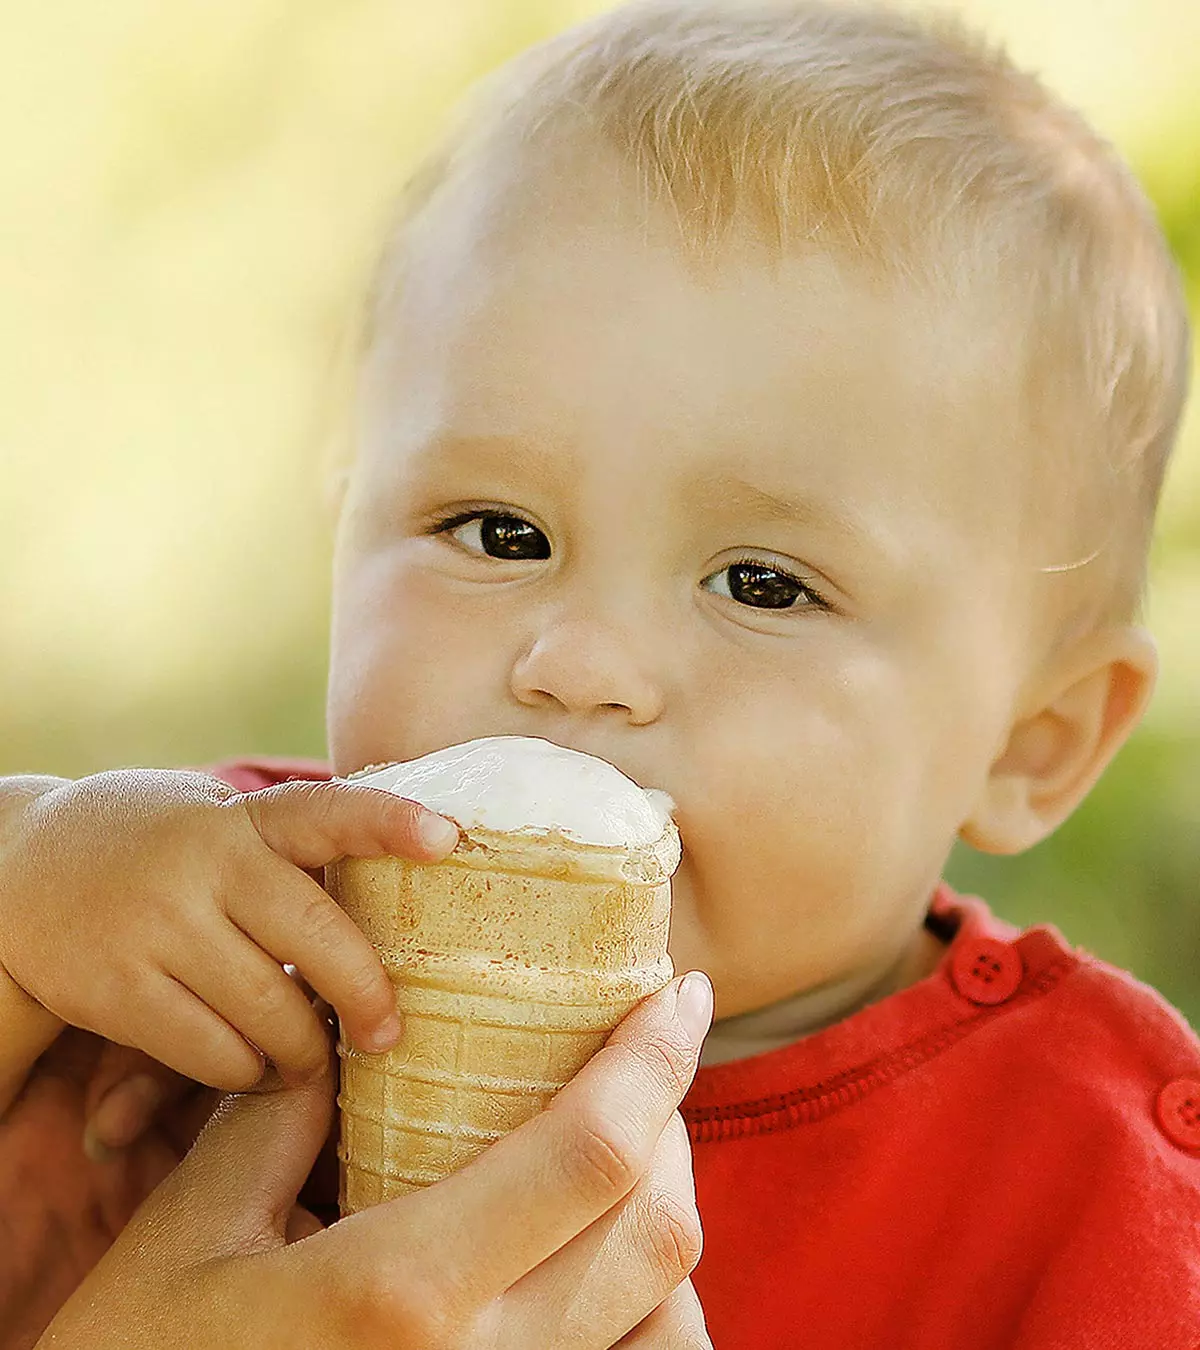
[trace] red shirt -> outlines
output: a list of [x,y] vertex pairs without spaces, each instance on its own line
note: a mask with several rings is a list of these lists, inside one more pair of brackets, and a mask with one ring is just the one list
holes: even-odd
[[[795,1044],[754,1058],[701,1069],[682,1109],[691,1135],[706,1250],[694,1278],[718,1350],[1200,1350],[1200,1044],[1179,1013],[1130,976],[1070,947],[1048,926],[1020,932],[991,916],[983,902],[939,889],[927,923],[948,945],[939,969],[922,981]],[[49,1182],[55,1175],[55,1135],[42,1111],[29,1128],[18,1110],[0,1128],[0,1182],[14,1157],[27,1170],[33,1129]],[[214,770],[243,791],[295,777],[327,778],[329,769],[313,762],[254,759]],[[61,1236],[69,1217],[65,1194],[57,1197],[54,1227]],[[79,1121],[73,1118],[59,1133],[75,1132],[59,1152],[76,1156]],[[67,1292],[78,1274],[56,1278],[44,1268],[39,1280]],[[89,1231],[87,1249],[95,1260],[107,1239]],[[81,1212],[80,1231],[95,1219]]]

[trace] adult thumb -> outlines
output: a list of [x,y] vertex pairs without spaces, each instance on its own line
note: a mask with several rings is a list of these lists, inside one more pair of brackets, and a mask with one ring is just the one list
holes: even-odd
[[332,1116],[335,1079],[331,1064],[322,1076],[271,1091],[232,1095],[223,1099],[182,1162],[146,1204],[158,1212],[145,1216],[156,1226],[168,1223],[180,1237],[176,1250],[192,1245],[198,1257],[211,1258],[283,1246],[294,1205],[328,1134]]

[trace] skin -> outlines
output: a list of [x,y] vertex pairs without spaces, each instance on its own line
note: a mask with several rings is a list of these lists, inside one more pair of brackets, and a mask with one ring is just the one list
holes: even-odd
[[[713,978],[719,1020],[789,1000],[790,1013],[756,1049],[783,1042],[928,973],[940,952],[921,922],[952,842],[978,806],[1031,672],[1035,565],[1013,547],[1021,494],[1011,467],[1029,457],[1007,403],[1003,332],[986,342],[960,314],[811,254],[774,260],[746,236],[733,239],[712,269],[687,263],[669,221],[573,182],[570,197],[543,184],[519,211],[484,183],[416,227],[408,285],[388,315],[365,378],[363,443],[351,479],[339,537],[328,718],[331,753],[339,773],[488,734],[537,735],[608,759],[640,783],[670,792],[686,851],[673,885],[672,955],[678,968],[704,968]],[[747,558],[797,579],[791,608],[753,608],[728,567]],[[548,557],[496,558],[498,525]]]

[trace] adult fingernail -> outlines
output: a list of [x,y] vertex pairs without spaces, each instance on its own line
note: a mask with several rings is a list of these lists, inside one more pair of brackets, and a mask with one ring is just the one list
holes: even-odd
[[85,1125],[83,1140],[84,1153],[93,1161],[106,1162],[117,1151],[132,1143],[144,1130],[163,1100],[163,1087],[150,1075],[138,1074],[118,1083],[105,1094]]
[[444,817],[431,812],[424,812],[418,822],[418,834],[422,845],[431,851],[442,853],[452,850],[459,843],[460,834],[457,825]]
[[94,1163],[101,1164],[108,1163],[119,1151],[111,1149],[97,1137],[90,1123],[84,1129],[82,1144],[83,1151],[88,1160]]
[[700,971],[692,971],[684,976],[678,987],[676,1006],[677,1015],[693,1043],[700,1046],[711,1024],[713,1009],[713,991],[708,977]]

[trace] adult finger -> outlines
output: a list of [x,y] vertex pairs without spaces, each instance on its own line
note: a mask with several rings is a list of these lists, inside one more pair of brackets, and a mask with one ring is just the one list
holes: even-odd
[[82,1149],[92,1162],[108,1162],[115,1153],[131,1144],[145,1132],[164,1100],[163,1088],[156,1077],[148,1074],[136,1074],[116,1085],[101,1099],[96,1109],[86,1121],[82,1135]]
[[562,1343],[583,1350],[608,1350],[615,1340],[644,1320],[691,1272],[700,1258],[702,1234],[696,1209],[689,1142],[683,1121],[676,1113],[661,1134],[649,1171],[627,1197],[512,1287],[505,1299],[515,1323],[514,1347],[535,1343],[546,1326],[555,1325]]
[[703,1310],[690,1278],[682,1284],[653,1312],[614,1346],[612,1350],[713,1350],[712,1343],[707,1333]]
[[337,1010],[345,1036],[359,1049],[376,1053],[394,1046],[400,1032],[394,989],[375,947],[322,887],[279,858],[276,885],[246,890],[235,888],[224,904],[228,918],[279,964],[293,965],[312,989]]
[[195,1082],[135,1048],[108,1042],[104,1046],[88,1087],[84,1105],[85,1125],[83,1136],[83,1150],[94,1161],[104,1161],[116,1150],[126,1147],[137,1139],[161,1110],[165,1110],[197,1090]]
[[288,1219],[285,1230],[285,1243],[291,1244],[325,1230],[325,1226],[311,1211],[298,1204],[293,1209]]
[[[372,1242],[388,1241],[402,1212],[413,1260],[427,1262],[430,1282],[459,1290],[464,1306],[479,1306],[500,1295],[626,1196],[646,1172],[660,1136],[694,1076],[700,1045],[711,1018],[712,994],[708,978],[694,971],[638,1005],[613,1032],[606,1044],[540,1115],[495,1143],[465,1168],[426,1190],[404,1197],[402,1211],[385,1204],[355,1216],[361,1234]],[[505,1242],[493,1241],[498,1216],[507,1216]]]
[[84,1107],[85,1116],[91,1116],[101,1101],[108,1093],[127,1079],[144,1074],[177,1081],[180,1076],[137,1048],[106,1040],[102,1045],[86,1088]]
[[[164,1216],[195,1255],[207,1259],[283,1245],[290,1224],[295,1235],[294,1213],[299,1192],[327,1135],[333,1111],[334,1082],[331,1060],[328,1072],[316,1078],[269,1093],[249,1093],[225,1098],[213,1113],[189,1154],[143,1208]],[[183,1256],[178,1243],[175,1258]]]
[[222,804],[224,808],[244,811],[268,847],[300,868],[317,868],[343,856],[366,857],[395,856],[421,861],[439,860],[453,850],[460,838],[457,826],[419,804],[383,790],[339,781],[327,782],[292,782],[233,798]]

